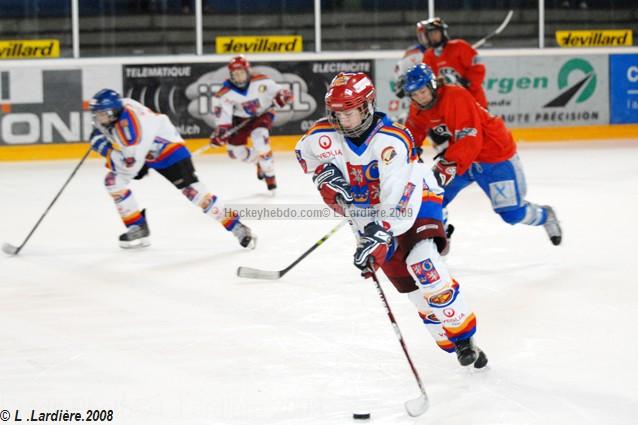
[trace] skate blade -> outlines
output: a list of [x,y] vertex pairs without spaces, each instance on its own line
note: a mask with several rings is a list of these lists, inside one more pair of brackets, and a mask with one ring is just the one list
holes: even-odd
[[150,239],[148,237],[144,238],[138,239],[134,241],[120,241],[119,244],[121,248],[126,249],[137,249],[144,248],[150,246]]

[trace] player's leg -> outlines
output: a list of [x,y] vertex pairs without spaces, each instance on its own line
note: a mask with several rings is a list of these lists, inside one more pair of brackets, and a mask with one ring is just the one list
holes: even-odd
[[186,198],[192,203],[198,207],[206,214],[210,216],[220,223],[226,230],[232,232],[243,247],[247,247],[254,248],[256,240],[249,227],[241,223],[238,214],[233,210],[224,206],[223,202],[216,196],[210,192],[206,186],[198,180],[191,158],[189,156],[163,169],[157,169],[157,171],[179,189]]
[[265,178],[268,190],[273,191],[277,188],[275,174],[275,170],[273,156],[269,140],[269,129],[265,127],[257,127],[251,131],[251,137],[253,144],[253,148],[257,155],[258,171],[258,175],[260,174]]
[[408,271],[418,285],[418,289],[409,294],[409,298],[415,305],[424,319],[426,326],[441,348],[449,352],[453,346],[461,365],[466,366],[472,364],[479,369],[487,365],[487,358],[481,350],[474,345],[472,338],[476,331],[476,316],[465,301],[458,282],[450,274],[446,265],[440,256],[437,245],[433,239],[419,240],[410,251],[405,263]]
[[110,171],[106,176],[104,182],[106,189],[114,200],[118,212],[128,231],[119,236],[119,243],[122,248],[128,248],[145,247],[150,245],[150,231],[147,224],[144,210],[140,210],[139,206],[132,192],[128,187],[130,183],[131,179],[120,174]]
[[494,211],[499,214],[504,221],[510,224],[522,224],[544,227],[551,241],[555,245],[560,244],[562,237],[562,231],[552,206],[534,204],[525,199],[527,190],[526,181],[521,162],[517,154],[508,160],[493,164],[483,163],[474,165],[479,168],[476,177],[477,181],[481,188],[490,198]]

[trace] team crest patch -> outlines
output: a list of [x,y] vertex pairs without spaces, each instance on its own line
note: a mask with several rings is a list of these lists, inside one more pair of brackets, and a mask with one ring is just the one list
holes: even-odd
[[389,146],[384,149],[381,154],[381,157],[383,164],[387,166],[397,155],[396,151],[393,146]]
[[266,85],[263,84],[258,87],[258,91],[261,93],[265,92],[267,89]]
[[434,283],[440,280],[440,276],[438,272],[429,258],[418,263],[412,264],[411,267],[413,271],[417,277],[420,283],[425,285]]

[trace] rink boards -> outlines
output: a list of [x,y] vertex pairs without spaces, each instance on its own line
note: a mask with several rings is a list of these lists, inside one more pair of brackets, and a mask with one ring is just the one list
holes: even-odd
[[[162,57],[27,61],[0,62],[0,160],[74,158],[87,148],[80,142],[87,139],[92,127],[87,101],[103,87],[112,88],[143,103],[155,111],[168,115],[190,146],[195,148],[204,145],[214,126],[211,105],[212,96],[227,77],[227,56]],[[638,135],[638,48],[621,49],[584,49],[508,50],[481,52],[480,58],[487,70],[484,86],[491,111],[504,119],[519,141],[591,140],[596,139],[636,139]],[[278,111],[272,139],[274,151],[289,151],[315,120],[323,117],[325,109],[323,97],[330,80],[340,71],[369,73],[376,83],[378,108],[396,118],[407,113],[408,103],[393,96],[394,66],[401,52],[359,52],[352,53],[314,54],[304,53],[284,56],[262,55],[251,57],[253,72],[267,75],[294,93],[295,102]],[[211,153],[222,153],[221,149],[210,149]]]

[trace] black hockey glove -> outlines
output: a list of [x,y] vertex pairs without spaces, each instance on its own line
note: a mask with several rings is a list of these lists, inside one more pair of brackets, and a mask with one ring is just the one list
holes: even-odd
[[343,176],[341,172],[337,166],[331,163],[326,163],[319,166],[315,171],[313,179],[325,203],[329,206],[336,212],[341,215],[345,215],[342,205],[348,206],[353,202],[353,198],[350,186]]
[[392,240],[392,234],[377,223],[373,222],[367,225],[364,229],[363,235],[360,239],[354,255],[354,265],[362,271],[362,275],[366,278],[371,277],[372,273],[384,262]]

